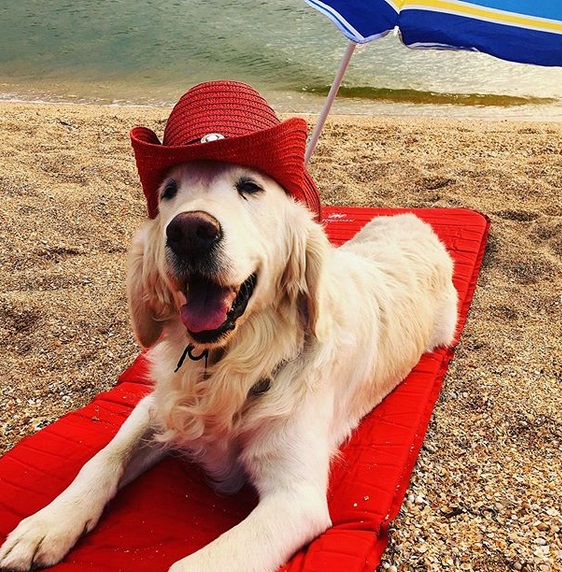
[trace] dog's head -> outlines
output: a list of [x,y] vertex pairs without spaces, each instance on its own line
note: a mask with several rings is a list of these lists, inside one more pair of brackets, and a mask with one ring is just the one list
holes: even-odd
[[183,163],[171,169],[159,187],[158,217],[147,222],[135,239],[131,251],[128,282],[128,295],[133,327],[141,344],[147,347],[157,342],[167,322],[182,322],[190,342],[208,348],[224,346],[253,314],[278,303],[285,296],[296,306],[300,303],[313,333],[317,332],[320,298],[319,285],[327,239],[307,208],[288,195],[282,187],[267,175],[246,167],[210,161]]

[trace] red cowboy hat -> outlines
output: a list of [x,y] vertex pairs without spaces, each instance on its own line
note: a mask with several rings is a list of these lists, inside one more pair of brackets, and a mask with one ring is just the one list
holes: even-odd
[[294,118],[281,122],[262,96],[247,84],[231,81],[213,81],[197,85],[185,93],[174,107],[167,121],[162,144],[153,131],[145,127],[134,127],[130,134],[140,180],[146,197],[149,217],[154,218],[158,213],[158,189],[169,167],[185,162],[203,160],[212,160],[238,164],[256,169],[268,175],[278,182],[290,195],[306,204],[319,220],[321,216],[319,192],[305,167],[304,158],[307,135],[307,125],[303,119]]

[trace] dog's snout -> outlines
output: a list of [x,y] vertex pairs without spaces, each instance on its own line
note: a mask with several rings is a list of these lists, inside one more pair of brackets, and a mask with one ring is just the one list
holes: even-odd
[[203,255],[209,252],[220,240],[222,236],[222,230],[219,221],[211,215],[202,211],[180,213],[168,225],[166,229],[167,244],[176,255],[183,258],[189,258]]

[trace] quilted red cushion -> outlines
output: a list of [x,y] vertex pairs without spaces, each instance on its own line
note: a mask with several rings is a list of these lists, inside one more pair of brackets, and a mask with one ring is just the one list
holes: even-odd
[[[453,350],[440,350],[424,355],[405,381],[364,419],[342,451],[342,457],[333,463],[329,493],[329,504],[334,526],[299,552],[281,570],[289,572],[373,572],[387,544],[388,525],[398,512]],[[250,487],[233,497],[218,496],[207,484],[204,476],[198,468],[174,458],[168,458],[120,492],[108,507],[98,526],[80,541],[63,562],[51,569],[55,571],[153,572],[164,571],[175,561],[198,549],[243,519],[255,506],[256,498]],[[0,541],[23,518],[47,504],[70,483],[83,463],[108,442],[139,399],[151,389],[142,354],[120,378],[115,388],[98,396],[91,404],[66,416],[18,444],[0,460]],[[455,259],[455,282],[461,303],[457,340],[464,324],[483,257],[489,223],[482,214],[462,209],[421,209],[412,211],[431,224]],[[338,244],[350,238],[373,216],[407,212],[403,209],[324,208],[326,229],[333,242]]]

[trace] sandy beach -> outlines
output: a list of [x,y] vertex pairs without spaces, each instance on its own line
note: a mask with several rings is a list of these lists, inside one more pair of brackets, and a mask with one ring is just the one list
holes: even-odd
[[[326,128],[310,166],[326,204],[401,207],[465,207],[485,213],[492,221],[489,243],[469,317],[445,382],[400,515],[393,523],[390,543],[380,569],[392,571],[562,571],[562,228],[562,123],[357,117],[333,117]],[[146,214],[127,134],[135,124],[147,125],[161,135],[170,109],[0,103],[0,376],[0,452],[110,387],[140,351],[129,328],[124,288],[125,262],[130,239]]]

